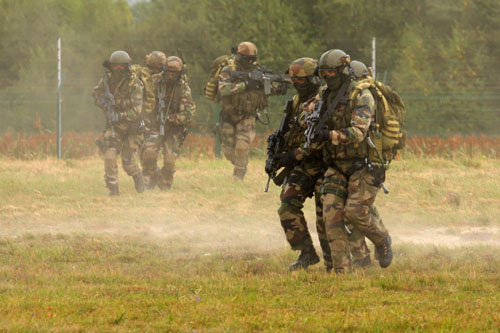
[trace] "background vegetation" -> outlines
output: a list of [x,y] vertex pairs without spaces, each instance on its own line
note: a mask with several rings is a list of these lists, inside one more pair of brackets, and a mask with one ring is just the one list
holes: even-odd
[[[438,1],[380,0],[289,0],[211,0],[202,2],[191,0],[153,0],[130,5],[123,0],[4,0],[0,3],[0,112],[2,116],[0,132],[13,131],[25,132],[54,131],[56,118],[56,40],[61,36],[63,43],[63,131],[99,131],[102,127],[102,116],[91,100],[91,91],[103,71],[101,63],[113,50],[123,49],[129,52],[135,62],[142,64],[145,54],[152,50],[161,50],[171,55],[182,53],[187,63],[198,108],[196,132],[209,132],[214,124],[213,105],[200,96],[211,60],[220,55],[229,53],[230,46],[244,40],[251,40],[258,45],[261,63],[282,72],[292,60],[304,56],[319,57],[323,51],[332,48],[342,48],[355,59],[370,63],[372,37],[377,37],[377,78],[390,84],[402,94],[409,108],[408,127],[410,134],[449,136],[453,133],[498,134],[500,87],[496,78],[500,67],[500,40],[495,32],[500,30],[500,2],[495,0]],[[270,111],[275,126],[283,99],[275,98]],[[262,125],[259,131],[268,131]]]

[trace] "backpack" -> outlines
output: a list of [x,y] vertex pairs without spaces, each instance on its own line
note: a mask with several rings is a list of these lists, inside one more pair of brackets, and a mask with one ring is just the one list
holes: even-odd
[[143,108],[146,108],[142,111],[145,113],[152,113],[154,108],[155,98],[155,93],[153,83],[152,75],[146,68],[136,64],[130,66],[131,72],[136,75],[143,84],[144,88],[143,95],[144,101]]
[[354,87],[350,95],[350,100],[354,101],[358,94],[365,89],[369,89],[375,97],[376,105],[375,123],[370,132],[370,137],[375,145],[377,151],[369,157],[373,160],[379,161],[382,163],[388,163],[396,156],[397,152],[405,147],[406,141],[406,131],[403,130],[405,119],[406,109],[400,96],[397,92],[387,85],[386,85],[369,77],[359,81]]
[[216,58],[212,63],[210,67],[208,80],[204,88],[204,94],[206,98],[216,103],[220,102],[219,101],[219,97],[217,93],[218,91],[218,85],[219,75],[221,71],[225,66],[229,65],[235,67],[234,59],[234,55],[223,55]]

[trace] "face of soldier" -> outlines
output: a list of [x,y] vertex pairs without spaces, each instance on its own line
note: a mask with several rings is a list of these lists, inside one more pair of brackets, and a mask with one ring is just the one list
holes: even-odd
[[180,72],[178,71],[168,70],[168,69],[164,71],[164,75],[165,79],[167,82],[171,82],[175,81],[179,78],[180,74]]
[[111,69],[113,78],[114,77],[121,78],[129,74],[129,68],[127,64],[111,64]]
[[153,74],[157,74],[161,72],[162,71],[161,67],[152,66],[148,66],[149,71]]
[[313,92],[315,92],[318,86],[312,82],[312,78],[311,76],[299,77],[295,76],[291,78],[294,87],[299,95],[299,97],[306,97],[310,96]]
[[320,77],[322,77],[325,81],[327,85],[330,90],[334,91],[340,88],[342,81],[342,76],[340,73],[340,68],[337,68],[333,69],[330,68],[326,69],[320,69],[319,72]]
[[238,62],[243,68],[247,69],[251,68],[254,63],[256,62],[257,58],[257,56],[246,55],[242,54],[238,54],[237,60]]

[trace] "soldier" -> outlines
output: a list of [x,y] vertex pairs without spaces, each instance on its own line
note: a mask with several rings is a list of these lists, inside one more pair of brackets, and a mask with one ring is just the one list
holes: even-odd
[[[146,136],[146,140],[144,145],[143,160],[144,171],[150,178],[149,188],[153,188],[156,184],[161,189],[168,189],[171,187],[175,170],[175,162],[180,148],[187,134],[187,129],[191,122],[195,112],[195,104],[191,96],[191,91],[189,86],[187,77],[183,71],[184,65],[182,60],[178,57],[174,56],[170,56],[166,60],[165,68],[162,74],[158,74],[154,76],[154,86],[156,93],[156,97],[155,110],[151,118],[151,127]],[[163,152],[164,162],[160,171],[157,166],[157,161],[160,148]]]
[[332,110],[326,123],[327,127],[319,129],[314,137],[314,141],[323,147],[323,159],[328,166],[321,189],[326,232],[330,244],[335,273],[343,273],[351,266],[347,238],[346,225],[352,225],[372,241],[375,246],[376,256],[381,267],[388,267],[392,260],[391,239],[387,230],[376,215],[378,214],[373,206],[374,201],[385,175],[384,167],[374,166],[369,159],[369,146],[366,139],[375,116],[375,100],[370,90],[364,88],[355,100],[349,101],[349,93],[357,84],[352,75],[349,56],[341,50],[329,50],[322,55],[319,62],[319,74],[326,82],[328,88],[307,105],[307,110],[312,111],[318,102],[322,101],[322,114]]
[[[150,140],[152,135],[159,135],[150,129],[155,121],[153,112],[155,105],[155,91],[154,87],[153,76],[162,72],[165,66],[167,57],[162,51],[153,51],[145,56],[146,68],[139,65],[131,65],[132,72],[134,72],[144,84],[144,96],[143,111],[145,124],[148,129],[145,139]],[[143,143],[140,150],[141,164],[143,168],[143,175],[146,189],[154,188],[154,182],[156,167],[156,163],[153,170],[144,164],[144,150],[147,143]]]
[[105,181],[111,196],[119,195],[117,157],[121,152],[122,165],[127,174],[133,177],[136,191],[140,193],[144,191],[144,183],[142,174],[138,166],[136,156],[139,148],[140,138],[144,125],[142,118],[143,96],[144,85],[135,74],[131,72],[130,67],[131,60],[126,51],[115,51],[103,65],[111,71],[106,73],[94,90],[95,104],[103,109],[107,120],[105,129],[98,140],[103,151],[105,163]]
[[[279,165],[292,170],[287,175],[280,197],[281,205],[278,211],[281,223],[288,241],[292,249],[301,251],[297,260],[290,265],[290,270],[305,269],[309,266],[318,263],[319,259],[314,248],[313,244],[302,209],[306,198],[314,194],[316,207],[316,226],[320,243],[323,253],[324,263],[328,272],[333,268],[330,247],[326,236],[322,209],[320,187],[325,169],[320,150],[315,151],[305,156],[300,147],[304,140],[305,124],[303,120],[303,112],[301,105],[312,99],[317,95],[320,85],[319,79],[315,74],[318,67],[317,60],[310,58],[300,58],[291,63],[288,71],[297,94],[293,97],[290,121],[285,127],[289,129],[284,136],[285,147],[283,153],[277,156]],[[349,238],[352,253],[356,264],[365,265],[370,264],[370,255],[363,236],[358,233]]]
[[249,72],[260,67],[257,62],[257,48],[252,42],[243,42],[238,45],[236,56],[220,71],[218,86],[218,91],[222,104],[220,130],[222,147],[224,155],[234,166],[234,171],[233,175],[238,179],[243,180],[247,170],[249,146],[255,137],[256,129],[255,125],[256,113],[260,110],[265,109],[268,105],[268,101],[263,89],[259,86],[258,82],[251,80],[241,81],[232,81],[230,75],[230,71],[240,71]]

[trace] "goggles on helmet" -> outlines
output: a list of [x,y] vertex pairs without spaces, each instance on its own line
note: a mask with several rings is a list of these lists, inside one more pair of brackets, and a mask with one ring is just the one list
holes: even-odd
[[320,68],[318,72],[320,77],[325,78],[332,78],[336,76],[339,72],[339,68]]
[[239,55],[243,61],[245,61],[249,63],[253,63],[257,60],[257,56],[253,55],[248,55],[242,54],[240,53]]

